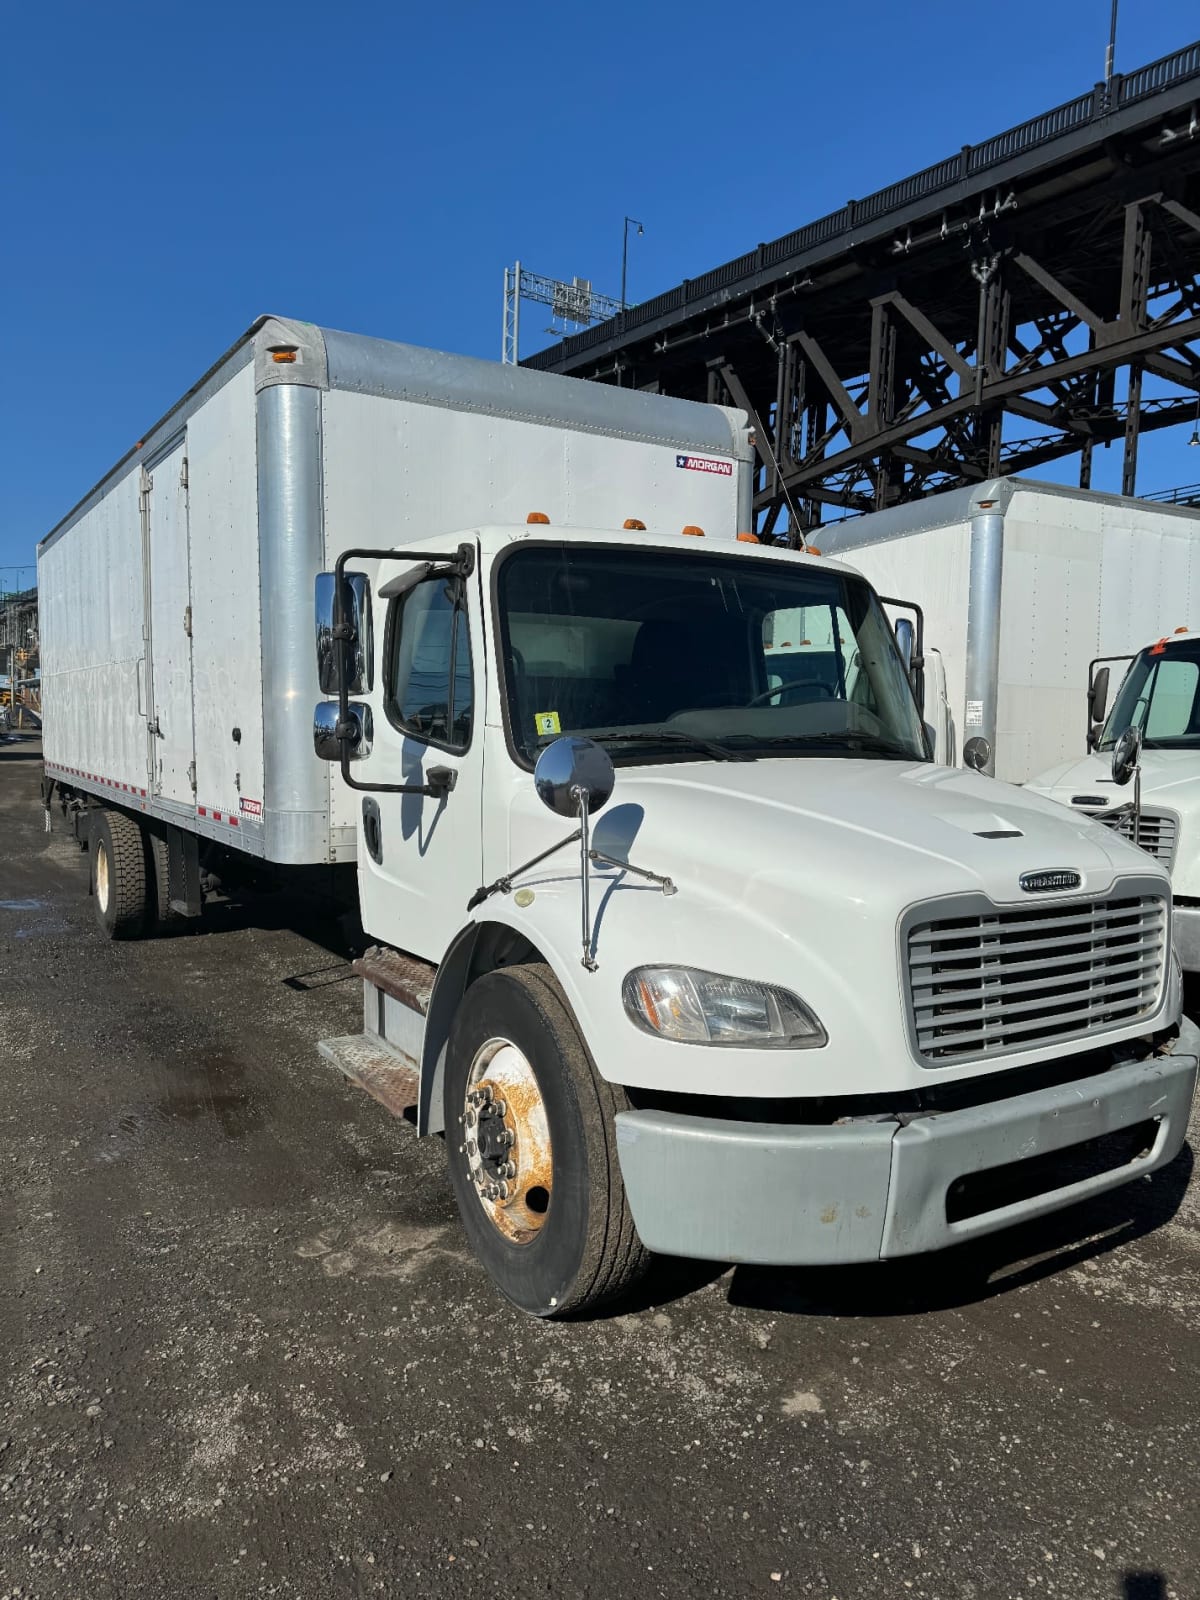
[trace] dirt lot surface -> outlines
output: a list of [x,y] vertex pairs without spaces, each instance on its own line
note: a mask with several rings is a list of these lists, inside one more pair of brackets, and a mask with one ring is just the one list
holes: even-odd
[[94,929],[84,861],[68,836],[42,832],[36,743],[0,743],[0,1597],[475,1596],[811,1596],[831,1600],[915,1597],[1193,1600],[1200,1592],[1200,1218],[1190,1150],[1156,1178],[1030,1230],[912,1266],[795,1273],[665,1266],[650,1293],[619,1316],[571,1325],[537,1325],[501,1303],[463,1246],[437,1140],[422,1142],[321,1062],[313,1041],[357,1028],[361,1001],[337,945],[270,902],[218,920],[213,931],[150,943],[106,944]]

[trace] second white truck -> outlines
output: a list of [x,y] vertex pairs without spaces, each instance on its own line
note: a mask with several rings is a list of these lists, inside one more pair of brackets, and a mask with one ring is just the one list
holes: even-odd
[[[643,1273],[652,1252],[774,1264],[864,1262],[931,1251],[1063,1207],[1158,1169],[1181,1150],[1197,1073],[1197,1035],[1184,1018],[1166,870],[1107,828],[1032,794],[934,763],[906,664],[877,593],[850,566],[755,544],[746,533],[752,454],[740,415],[265,319],[40,547],[47,804],[88,848],[98,922],[108,936],[136,937],[201,910],[209,882],[249,860],[304,870],[353,858],[363,925],[376,944],[362,956],[363,1028],[320,1047],[343,1072],[444,1140],[449,1174],[468,1238],[503,1294],[528,1313],[553,1317],[613,1300]],[[801,614],[812,626],[798,641],[783,628]]]
[[[1098,819],[1138,844],[1172,874],[1175,945],[1184,971],[1200,972],[1200,633],[1182,628],[1149,642],[1132,656],[1092,662],[1087,695],[1088,726],[1087,749],[1031,779],[1027,788]],[[1139,749],[1134,786],[1115,782],[1112,760],[1119,742],[1129,729],[1135,729]],[[1128,665],[1108,711],[1110,672],[1117,663]]]
[[987,741],[985,771],[1020,784],[1079,751],[1086,725],[1081,715],[1080,691],[1093,659],[1124,654],[1200,616],[1200,511],[1015,478],[1001,478],[821,528],[814,536],[823,551],[858,565],[882,593],[902,594],[924,608],[926,639],[939,653],[926,684],[925,717],[938,731],[937,760],[959,762],[970,739]]

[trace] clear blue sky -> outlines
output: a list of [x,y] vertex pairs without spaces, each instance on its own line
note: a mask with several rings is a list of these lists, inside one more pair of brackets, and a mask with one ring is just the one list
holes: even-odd
[[[618,293],[623,215],[641,218],[647,233],[630,241],[630,299],[641,299],[1084,90],[1102,74],[1110,0],[873,0],[750,9],[711,2],[572,6],[224,0],[189,6],[6,1],[0,5],[0,286],[3,293],[4,382],[0,385],[0,566],[34,560],[34,544],[261,311],[492,357],[499,355],[503,266],[515,259],[552,276],[589,275],[599,289]],[[1138,66],[1200,35],[1196,0],[1122,0],[1117,68]],[[1151,488],[1200,479],[1200,464],[1176,432],[1145,443],[1142,485]],[[523,336],[542,327],[536,308],[526,309]]]

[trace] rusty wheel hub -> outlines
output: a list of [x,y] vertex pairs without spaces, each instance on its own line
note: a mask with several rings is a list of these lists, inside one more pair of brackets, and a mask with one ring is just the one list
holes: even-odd
[[459,1149],[465,1154],[475,1191],[483,1210],[497,1230],[516,1243],[526,1243],[540,1231],[549,1208],[552,1184],[552,1152],[546,1112],[533,1070],[521,1049],[509,1040],[492,1038],[476,1052],[468,1078],[461,1124],[463,1142]]

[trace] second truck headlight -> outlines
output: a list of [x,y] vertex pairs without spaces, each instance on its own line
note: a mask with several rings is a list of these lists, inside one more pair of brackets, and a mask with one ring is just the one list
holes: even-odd
[[623,982],[623,1003],[628,1016],[642,1030],[662,1038],[696,1044],[780,1048],[812,1048],[824,1045],[828,1038],[819,1020],[800,998],[781,987],[692,968],[645,965],[630,972]]

